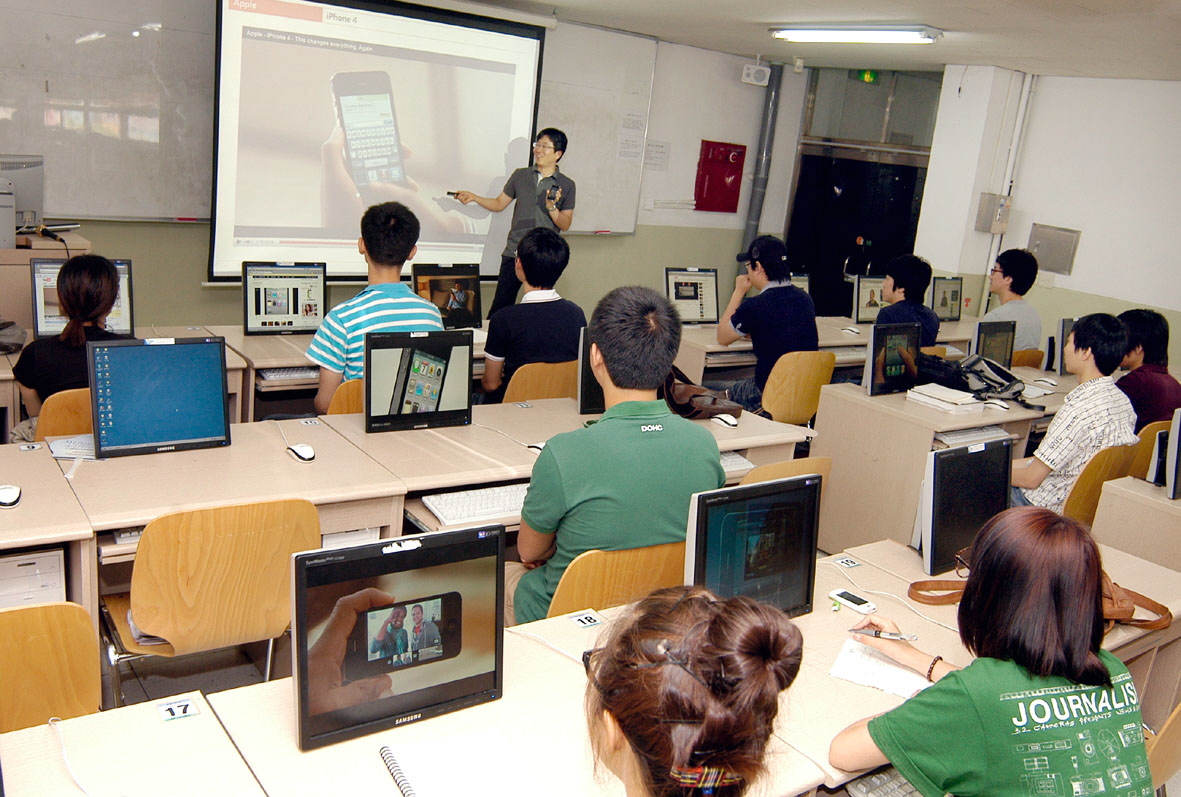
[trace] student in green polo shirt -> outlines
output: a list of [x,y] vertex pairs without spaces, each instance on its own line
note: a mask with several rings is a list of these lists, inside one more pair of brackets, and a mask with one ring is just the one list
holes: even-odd
[[725,482],[715,439],[705,428],[672,414],[664,401],[657,399],[657,388],[663,384],[679,348],[682,322],[666,297],[644,287],[621,287],[610,292],[598,303],[588,326],[591,368],[604,393],[606,411],[596,425],[550,438],[535,464],[523,508],[517,548],[522,561],[505,563],[505,625],[545,618],[555,589],[566,567],[578,554],[591,549],[619,550],[685,540],[689,499],[693,493],[720,487]]

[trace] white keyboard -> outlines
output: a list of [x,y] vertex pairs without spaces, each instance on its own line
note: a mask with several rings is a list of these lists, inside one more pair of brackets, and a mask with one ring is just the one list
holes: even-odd
[[901,797],[920,793],[892,765],[885,768],[862,776],[845,784],[845,789],[851,797]]
[[319,379],[319,368],[314,366],[301,367],[261,369],[256,372],[263,381],[282,380],[296,380],[315,381]]
[[423,502],[444,525],[464,525],[520,515],[528,483],[519,483],[507,485],[422,496]]
[[935,438],[950,447],[960,446],[980,442],[1010,437],[1009,433],[999,426],[993,425],[934,433]]
[[735,451],[725,451],[720,453],[721,464],[724,471],[728,473],[740,470],[749,470],[755,467],[753,463],[749,460]]
[[78,459],[95,460],[95,448],[93,434],[85,434],[71,437],[56,439],[49,443],[49,448],[53,457],[59,459]]

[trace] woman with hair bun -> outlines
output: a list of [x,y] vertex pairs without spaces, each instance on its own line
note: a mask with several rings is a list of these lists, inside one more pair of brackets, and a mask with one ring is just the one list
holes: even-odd
[[[1151,794],[1153,790],[1143,739],[1138,694],[1124,663],[1100,647],[1104,633],[1100,553],[1086,526],[1041,507],[1021,507],[1004,510],[985,523],[972,544],[970,570],[957,616],[962,644],[977,657],[967,668],[959,669],[904,642],[858,636],[864,642],[936,683],[888,713],[852,724],[832,741],[829,762],[842,770],[857,771],[891,762],[922,795]],[[856,627],[898,632],[896,624],[871,614]]]
[[86,343],[129,337],[105,331],[105,322],[119,294],[119,280],[116,268],[106,257],[91,254],[75,256],[66,261],[58,273],[57,288],[60,311],[69,321],[59,336],[34,341],[23,350],[13,370],[29,418],[38,417],[43,401],[55,393],[69,389],[87,387],[89,382],[86,359]]
[[742,596],[722,601],[703,588],[691,586],[660,589],[636,604],[631,614],[620,620],[603,647],[586,652],[583,657],[589,680],[586,704],[595,759],[621,778],[630,797],[701,794],[729,797],[740,796],[763,771],[763,755],[777,713],[779,694],[793,682],[801,666],[802,634],[781,610]]

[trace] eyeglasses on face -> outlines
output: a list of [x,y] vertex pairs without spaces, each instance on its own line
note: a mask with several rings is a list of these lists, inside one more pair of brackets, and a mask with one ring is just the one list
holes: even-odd
[[532,146],[534,150],[547,151],[554,151],[555,147],[551,143],[542,141],[541,140],[533,142]]

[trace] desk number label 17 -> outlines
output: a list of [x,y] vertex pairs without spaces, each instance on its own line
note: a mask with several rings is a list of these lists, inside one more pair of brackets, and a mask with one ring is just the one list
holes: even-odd
[[158,710],[165,721],[173,720],[196,715],[200,713],[198,706],[189,699],[178,699],[157,705]]

